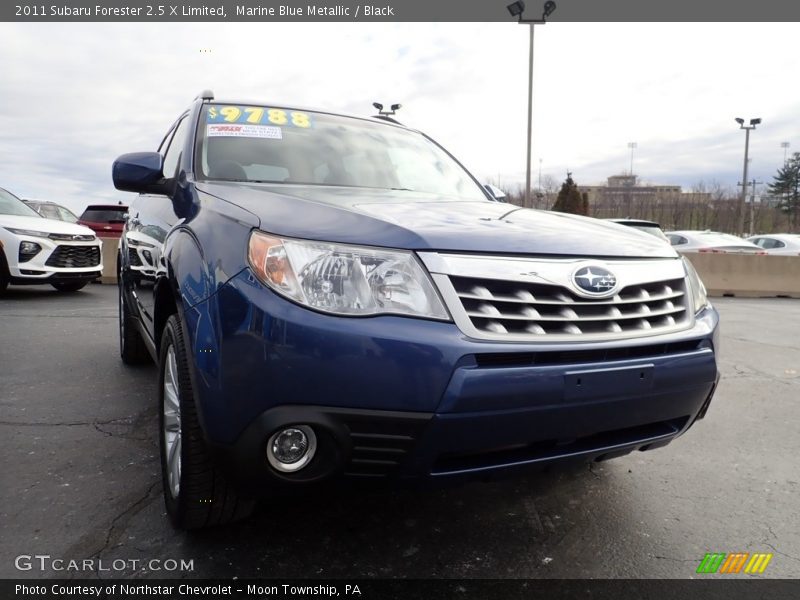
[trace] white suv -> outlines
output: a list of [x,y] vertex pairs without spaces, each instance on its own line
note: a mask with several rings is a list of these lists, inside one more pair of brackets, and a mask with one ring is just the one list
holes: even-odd
[[77,291],[101,274],[102,268],[101,242],[91,229],[80,225],[44,218],[11,193],[0,187],[0,294],[10,284],[49,284],[59,291],[70,292]]

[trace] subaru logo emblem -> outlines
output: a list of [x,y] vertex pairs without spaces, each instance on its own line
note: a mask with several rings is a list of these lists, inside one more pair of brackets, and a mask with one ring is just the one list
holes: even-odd
[[590,265],[581,267],[575,271],[572,277],[572,281],[578,292],[585,296],[596,297],[610,296],[616,291],[617,285],[617,280],[614,274],[604,267],[597,265]]

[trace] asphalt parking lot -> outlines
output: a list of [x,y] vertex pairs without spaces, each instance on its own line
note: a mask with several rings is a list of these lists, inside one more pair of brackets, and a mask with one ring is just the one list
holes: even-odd
[[15,556],[43,554],[62,559],[193,560],[193,571],[166,573],[142,566],[113,574],[140,577],[491,577],[691,578],[706,552],[774,552],[764,577],[800,578],[800,301],[783,299],[715,299],[722,316],[721,384],[706,419],[668,447],[566,472],[431,491],[362,492],[265,503],[253,519],[225,529],[189,534],[172,531],[163,510],[158,461],[155,367],[127,368],[118,359],[116,287],[92,285],[74,295],[62,295],[49,288],[11,288],[0,301],[0,577],[55,577],[66,573],[16,570]]

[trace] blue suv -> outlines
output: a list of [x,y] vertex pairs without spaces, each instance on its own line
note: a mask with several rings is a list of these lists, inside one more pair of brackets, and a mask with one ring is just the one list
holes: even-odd
[[616,224],[572,215],[535,211],[497,202],[477,180],[431,138],[386,118],[361,118],[281,106],[217,101],[206,91],[176,121],[156,151],[122,155],[112,166],[115,187],[140,194],[131,202],[118,256],[120,352],[127,365],[152,360],[158,363],[161,460],[166,509],[176,528],[199,528],[228,522],[250,513],[254,498],[286,489],[312,490],[329,481],[441,481],[509,473],[568,460],[597,461],[666,445],[704,416],[718,381],[716,358],[718,318],[692,265],[658,238]]

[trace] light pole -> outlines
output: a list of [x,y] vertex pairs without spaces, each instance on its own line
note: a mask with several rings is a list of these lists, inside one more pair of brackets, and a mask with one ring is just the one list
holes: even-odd
[[542,165],[543,159],[539,157],[538,183],[538,187],[540,194],[542,190]]
[[638,146],[637,142],[630,142],[627,144],[631,154],[630,161],[630,174],[632,177],[633,173],[633,163],[634,151]]
[[742,186],[742,192],[740,200],[738,226],[738,233],[741,234],[744,229],[744,215],[746,203],[748,180],[748,165],[749,143],[750,131],[756,128],[757,125],[761,123],[761,118],[750,119],[749,125],[745,125],[744,119],[736,117],[735,121],[740,125],[740,129],[744,129],[746,133]]
[[755,213],[754,206],[756,191],[756,186],[762,184],[763,182],[758,181],[754,178],[751,182],[752,188],[750,202],[750,219],[749,236],[754,236],[754,227]]
[[[750,193],[749,208],[749,236],[754,236],[754,231],[755,209],[754,210],[755,197],[757,185],[762,185],[764,182],[758,181],[755,178],[748,182],[747,183],[751,189]],[[738,183],[737,186],[741,186],[744,184]]]
[[529,50],[528,89],[528,111],[527,136],[526,181],[524,200],[524,206],[528,207],[532,206],[530,195],[531,184],[532,126],[533,87],[534,43],[534,29],[536,24],[546,24],[546,19],[556,10],[556,3],[552,0],[548,0],[544,3],[542,16],[541,19],[523,19],[523,13],[525,9],[525,5],[522,0],[518,0],[507,6],[507,8],[512,17],[517,17],[520,24],[528,24],[530,27]]

